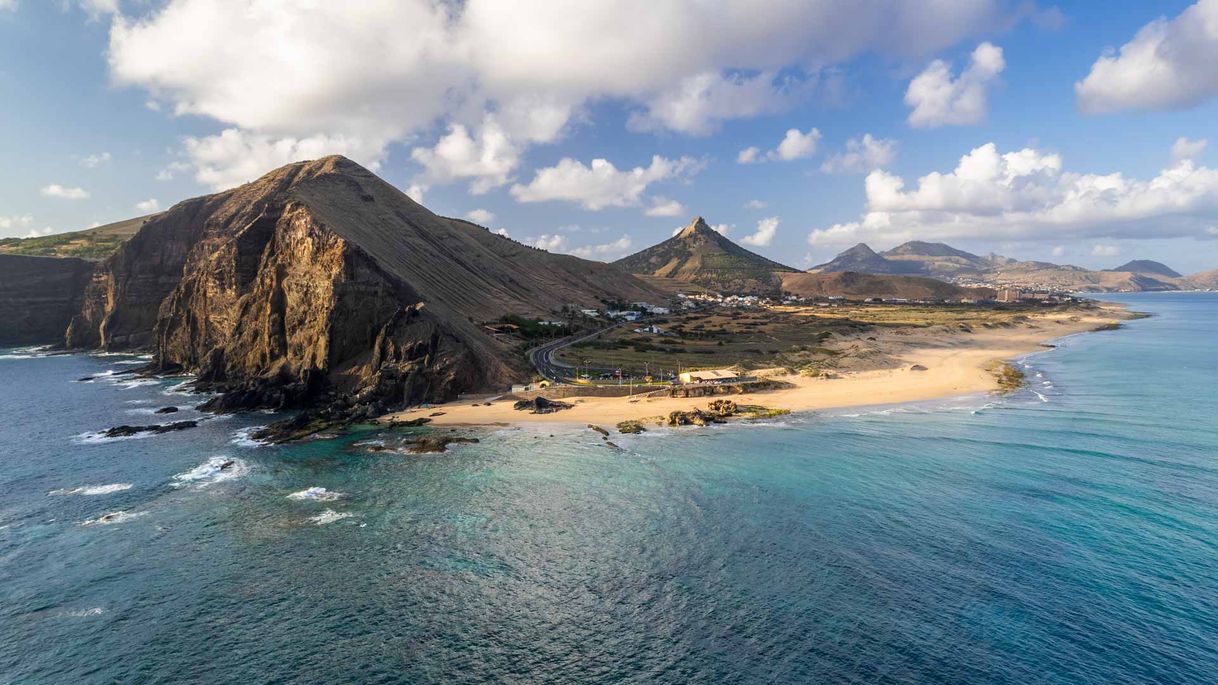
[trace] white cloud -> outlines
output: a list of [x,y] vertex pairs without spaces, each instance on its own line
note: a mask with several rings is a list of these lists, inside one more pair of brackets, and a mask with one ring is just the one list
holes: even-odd
[[1086,113],[1106,113],[1136,109],[1168,109],[1192,106],[1218,94],[1218,32],[1218,0],[1201,0],[1171,20],[1161,17],[1144,26],[1116,53],[1108,51],[1097,60],[1086,77],[1074,85],[1079,109]]
[[1185,137],[1179,137],[1172,146],[1171,151],[1172,158],[1177,161],[1188,159],[1195,159],[1201,155],[1205,150],[1208,144],[1208,139],[1189,139]]
[[812,128],[806,134],[794,128],[788,130],[776,149],[767,154],[768,159],[787,161],[810,157],[815,153],[818,142],[822,136],[818,129]]
[[644,215],[652,217],[671,217],[683,215],[686,211],[683,205],[678,201],[659,196],[651,197],[651,206],[646,209]]
[[42,188],[40,192],[44,197],[71,200],[81,200],[89,198],[90,194],[84,189],[77,187],[68,187],[58,184],[50,184]]
[[745,118],[787,110],[806,88],[788,82],[776,85],[774,72],[763,72],[753,77],[729,76],[713,71],[708,71],[683,79],[674,87],[666,88],[646,101],[647,111],[633,113],[628,120],[628,127],[637,131],[650,131],[664,129],[695,135],[707,135],[717,130],[725,120]]
[[780,220],[776,217],[769,217],[763,219],[758,222],[756,232],[748,236],[741,238],[740,242],[747,245],[763,247],[771,245],[776,233]]
[[295,161],[320,158],[332,154],[342,154],[374,170],[378,170],[385,151],[377,145],[367,146],[362,139],[352,138],[317,136],[300,139],[289,137],[274,137],[252,133],[238,129],[228,129],[219,134],[200,138],[188,137],[184,139],[185,150],[196,171],[195,180],[216,190],[227,189],[253,180],[270,170]]
[[1091,256],[1108,257],[1118,257],[1121,253],[1121,248],[1115,245],[1095,244],[1091,251]]
[[[449,180],[501,184],[528,146],[549,141],[589,102],[614,100],[643,108],[631,125],[689,133],[711,132],[724,120],[779,110],[825,70],[870,53],[895,58],[916,58],[1001,27],[1022,16],[1013,0],[940,0],[928,6],[899,0],[877,0],[862,6],[854,0],[758,4],[749,0],[674,0],[661,6],[639,0],[574,3],[552,0],[437,2],[430,0],[351,0],[341,3],[294,0],[162,0],[113,18],[108,57],[114,83],[140,88],[173,115],[197,115],[304,155],[304,141],[342,143],[325,152],[359,151],[364,159],[381,160],[391,142],[427,149],[462,125],[477,155],[453,160],[434,154],[424,173]],[[204,175],[215,182],[256,177],[281,156],[212,158]],[[507,141],[487,155],[485,116],[492,114]]]
[[852,138],[847,141],[845,151],[831,156],[822,164],[821,169],[824,173],[847,174],[864,173],[887,166],[896,158],[896,141],[889,139],[877,139],[867,133],[861,139]]
[[585,209],[595,211],[610,207],[637,206],[644,191],[653,183],[688,176],[700,170],[701,162],[685,156],[675,161],[658,156],[653,156],[649,166],[620,171],[606,159],[593,159],[589,166],[570,158],[563,158],[555,166],[538,169],[529,185],[513,184],[510,193],[520,202],[535,202],[560,200],[578,203]]
[[97,19],[103,15],[114,14],[119,13],[119,0],[75,0],[75,2],[83,10],[89,14],[91,18]]
[[34,216],[25,213],[24,215],[0,216],[0,237],[11,237],[17,233],[29,228],[34,222]]
[[988,109],[988,90],[991,84],[1005,68],[1005,62],[1001,48],[984,41],[972,52],[969,66],[957,77],[953,78],[950,65],[942,60],[936,60],[910,82],[904,102],[913,109],[908,117],[909,124],[916,128],[931,128],[946,125],[968,125],[980,123],[986,116]]
[[756,147],[749,147],[741,150],[737,157],[737,164],[751,164],[766,161],[790,161],[810,157],[815,153],[818,143],[822,136],[818,128],[813,128],[805,133],[796,128],[788,129],[783,138],[775,148],[762,154],[760,149]]
[[578,247],[570,250],[570,254],[586,259],[593,259],[603,261],[612,261],[625,256],[629,253],[632,243],[630,237],[623,235],[617,240],[607,243]]
[[552,252],[556,252],[564,250],[567,246],[567,239],[565,235],[559,234],[544,234],[529,239],[530,244],[540,249]]
[[158,211],[160,207],[158,199],[153,198],[136,203],[135,208],[136,210],[146,214]]
[[919,178],[911,188],[899,177],[877,169],[866,177],[867,210],[860,220],[813,231],[808,237],[812,245],[848,245],[864,240],[895,242],[914,239],[941,240],[984,237],[990,240],[1055,240],[1097,238],[1132,238],[1211,237],[1205,232],[1218,218],[1218,170],[1196,165],[1190,160],[1181,160],[1149,180],[1128,178],[1120,173],[1100,174],[1065,171],[1060,156],[1029,148],[1001,155],[993,142],[970,151],[950,173],[933,172]]
[[17,0],[0,0],[0,11],[9,10],[15,11],[17,8]]
[[504,237],[510,238],[510,232],[505,228],[502,227],[494,231],[497,235]]
[[766,202],[757,199],[753,199],[745,203],[744,208],[748,209],[757,210],[766,208],[768,206]]
[[465,214],[465,218],[477,224],[485,226],[495,221],[496,217],[494,213],[488,210],[479,208],[470,211]]
[[189,171],[194,168],[191,164],[184,162],[176,161],[169,164],[158,172],[155,178],[159,181],[167,181],[172,180],[180,173]]
[[414,201],[419,204],[424,204],[425,194],[429,190],[429,186],[421,184],[412,184],[406,189],[405,194]]
[[1051,252],[1051,256],[1056,258],[1064,256],[1066,249],[1063,245],[1057,245],[1052,248]]
[[79,161],[80,165],[87,168],[96,168],[105,164],[111,161],[111,156],[109,152],[103,152],[98,154],[93,154],[82,157]]

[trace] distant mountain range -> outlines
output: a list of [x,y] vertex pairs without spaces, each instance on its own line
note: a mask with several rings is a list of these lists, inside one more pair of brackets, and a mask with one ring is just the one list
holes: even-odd
[[1163,264],[1149,260],[1134,260],[1113,269],[1098,271],[1075,266],[1036,261],[1020,261],[994,254],[980,256],[940,243],[911,241],[883,252],[876,252],[862,242],[844,251],[829,262],[810,268],[809,273],[831,273],[854,272],[872,274],[922,276],[964,285],[1003,286],[1091,292],[1160,291],[1213,288],[1213,277],[1202,274],[1186,277]]
[[717,291],[731,293],[778,293],[782,287],[781,273],[798,272],[798,270],[765,258],[738,245],[713,229],[700,217],[696,217],[689,225],[667,240],[614,262],[615,266],[633,274],[657,277],[698,285]]

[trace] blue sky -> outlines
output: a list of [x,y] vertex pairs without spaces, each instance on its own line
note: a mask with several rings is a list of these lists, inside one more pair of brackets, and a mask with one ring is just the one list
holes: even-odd
[[[352,0],[343,4],[292,0],[0,0],[0,154],[0,236],[67,231],[122,219],[253,178],[283,163],[333,152],[351,155],[440,214],[472,216],[520,241],[607,260],[652,245],[698,214],[769,257],[803,268],[862,240],[881,250],[909,238],[941,240],[966,249],[1104,268],[1135,258],[1157,258],[1186,273],[1218,266],[1218,152],[1204,144],[1218,134],[1218,34],[1218,2],[1063,2],[1055,5],[981,0],[935,3],[827,0],[760,7],[750,3],[644,2],[553,3],[541,0],[437,6],[423,0]],[[860,155],[844,163],[839,156],[852,139]],[[746,148],[757,148],[755,164],[737,161]]]

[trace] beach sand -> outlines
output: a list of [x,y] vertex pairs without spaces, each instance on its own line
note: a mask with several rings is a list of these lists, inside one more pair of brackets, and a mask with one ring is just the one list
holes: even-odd
[[[723,396],[742,405],[753,404],[795,412],[911,402],[995,391],[1000,387],[993,369],[997,363],[1039,350],[1056,338],[1092,330],[1127,317],[1123,309],[1107,305],[1102,309],[1084,315],[1056,312],[1036,317],[1021,327],[954,333],[906,331],[888,333],[878,343],[902,363],[896,368],[844,372],[831,379],[805,377],[795,374],[772,377],[794,387],[758,392]],[[688,398],[620,398],[578,397],[563,400],[575,404],[569,409],[549,414],[533,414],[513,409],[513,401],[503,400],[486,405],[493,395],[423,408],[414,408],[385,418],[403,421],[429,416],[432,425],[596,424],[610,428],[622,421],[652,418],[677,410],[703,408],[716,397]],[[911,370],[917,364],[926,370]]]

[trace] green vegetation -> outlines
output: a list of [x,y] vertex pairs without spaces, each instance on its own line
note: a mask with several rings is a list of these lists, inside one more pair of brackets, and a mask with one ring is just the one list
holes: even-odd
[[992,370],[998,380],[999,390],[1000,393],[1009,393],[1018,390],[1024,386],[1026,382],[1026,378],[1023,372],[1007,362],[1001,362],[995,366]]
[[136,233],[148,217],[140,217],[87,230],[28,238],[0,238],[0,254],[13,254],[31,256],[75,257],[92,260],[100,260],[109,256]]

